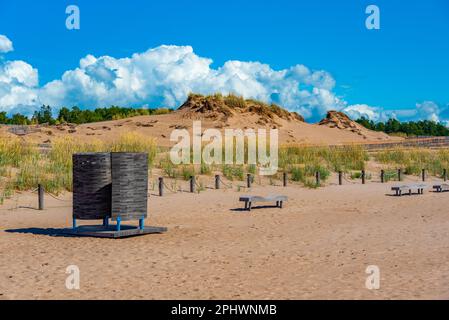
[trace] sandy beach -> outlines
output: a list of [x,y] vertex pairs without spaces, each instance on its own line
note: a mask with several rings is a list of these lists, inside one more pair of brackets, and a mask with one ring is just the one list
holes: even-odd
[[[449,1],[344,1],[268,0],[255,3],[242,1],[28,1],[0,1],[0,302],[11,306],[15,316],[23,310],[42,315],[90,314],[79,303],[103,301],[97,311],[117,317],[120,309],[133,316],[119,301],[138,300],[132,310],[152,318],[239,318],[245,317],[283,318],[292,313],[302,315],[307,301],[324,300],[331,308],[311,304],[315,315],[323,310],[338,314],[336,301],[369,301],[364,313],[374,314],[381,304],[399,300],[449,300]],[[48,304],[52,300],[64,301],[62,314]],[[16,301],[32,300],[33,308],[19,308]],[[351,302],[345,316],[355,313]]]
[[[149,199],[147,225],[168,227],[167,233],[115,240],[106,239],[51,236],[55,229],[69,227],[71,223],[71,193],[60,196],[63,201],[47,196],[45,211],[35,211],[37,195],[30,193],[17,194],[0,206],[0,299],[420,299],[447,298],[449,283],[449,194],[428,192],[421,196],[394,197],[387,195],[394,182],[383,184],[373,181],[365,185],[345,182],[343,186],[336,185],[336,178],[332,177],[326,187],[313,190],[290,184],[287,188],[276,186],[255,186],[249,191],[207,189],[199,194],[181,193],[173,194],[168,192],[162,198],[152,194]],[[245,194],[269,195],[274,193],[287,195],[290,199],[283,209],[273,208],[254,209],[250,212],[240,211],[239,196]],[[65,285],[66,269],[70,265],[78,265],[81,275],[80,290],[68,290]],[[378,265],[381,277],[379,290],[368,290],[365,285],[367,275],[365,271],[368,265]]]

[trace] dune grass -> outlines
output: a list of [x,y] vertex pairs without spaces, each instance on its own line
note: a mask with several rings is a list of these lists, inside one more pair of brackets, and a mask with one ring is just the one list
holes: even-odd
[[321,166],[329,170],[337,172],[338,171],[361,170],[365,168],[365,163],[369,158],[368,154],[362,146],[354,145],[350,145],[346,146],[336,147],[319,146],[315,147],[311,146],[291,146],[281,147],[279,151],[279,167],[288,171],[289,166],[293,164],[295,165],[299,164]]
[[116,140],[110,143],[105,143],[98,140],[94,140],[89,142],[84,142],[70,138],[60,138],[53,141],[51,150],[47,152],[43,152],[36,147],[17,138],[12,139],[0,138],[0,204],[6,198],[11,196],[14,190],[24,191],[25,190],[34,190],[38,184],[42,184],[46,191],[52,193],[58,193],[62,191],[72,191],[72,154],[82,152],[105,152],[109,151],[120,152],[146,152],[149,156],[149,168],[153,166],[154,161],[157,151],[155,140],[138,134],[130,133],[121,136]]
[[409,175],[421,175],[422,169],[426,169],[429,174],[435,176],[441,176],[444,169],[449,169],[449,150],[445,149],[435,150],[419,148],[408,149],[398,148],[389,150],[381,151],[374,154],[374,159],[380,163],[404,169],[404,174]]
[[[208,165],[203,163],[199,166],[187,165],[174,165],[170,160],[166,152],[161,153],[154,139],[135,133],[128,133],[121,136],[115,141],[108,143],[97,140],[86,142],[68,138],[53,139],[51,150],[44,152],[37,147],[18,138],[0,138],[0,204],[6,198],[11,196],[15,190],[34,190],[39,183],[43,185],[47,192],[56,193],[63,191],[72,191],[72,154],[82,152],[146,152],[149,156],[149,169],[156,167],[162,169],[164,175],[171,178],[188,180],[190,176],[201,175],[210,175],[216,171],[220,171],[229,180],[244,180],[247,173],[258,175],[258,168],[254,165]],[[320,172],[321,181],[325,182],[332,172],[342,171],[353,175],[353,171],[359,171],[366,168],[366,164],[370,157],[367,151],[361,145],[351,145],[338,147],[289,145],[279,147],[279,173],[269,179],[281,179],[280,172],[288,172],[292,180],[312,188],[316,187],[315,173]],[[419,175],[422,169],[426,169],[430,175],[441,176],[444,168],[449,168],[449,149],[433,150],[421,148],[409,149],[396,148],[377,152],[371,155],[372,159],[384,165],[387,180],[395,179],[397,175],[396,168],[404,168],[403,174]],[[359,178],[356,173],[353,178]]]
[[279,153],[279,167],[285,172],[290,173],[293,181],[301,182],[307,187],[316,187],[315,176],[316,172],[320,172],[320,177],[323,182],[327,180],[331,172],[339,172],[337,171],[349,172],[352,170],[361,170],[365,168],[365,164],[369,157],[365,149],[362,146],[351,145],[347,146],[335,147],[320,146],[316,147],[308,146],[285,146],[280,148]]
[[[13,190],[34,190],[39,182],[48,192],[57,193],[65,190],[72,191],[72,154],[82,152],[105,152],[109,151],[120,152],[147,152],[149,156],[149,164],[150,168],[154,167],[157,154],[157,148],[154,140],[134,133],[127,133],[111,143],[106,143],[99,140],[91,140],[87,142],[83,142],[70,138],[60,138],[53,141],[51,149],[45,153],[40,151],[37,147],[18,139],[0,139],[0,189],[1,199],[10,196]],[[309,187],[315,187],[313,178],[316,171],[320,172],[321,180],[325,181],[329,176],[331,171],[344,170],[357,170],[363,168],[368,154],[359,146],[336,149],[326,147],[288,146],[279,148],[279,162],[281,170],[285,170],[291,174],[294,181],[298,181]],[[244,180],[247,172],[256,175],[258,171],[256,165],[232,165],[210,166],[203,163],[198,167],[186,165],[174,165],[167,156],[161,158],[157,166],[162,169],[165,175],[175,179],[179,178],[187,180],[193,175],[209,175],[215,170],[220,170],[228,180]]]

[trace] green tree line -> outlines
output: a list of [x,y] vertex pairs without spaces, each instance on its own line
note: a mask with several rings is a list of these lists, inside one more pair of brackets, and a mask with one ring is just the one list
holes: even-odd
[[144,108],[139,109],[114,106],[107,108],[97,108],[93,110],[82,110],[78,107],[74,106],[71,109],[64,107],[59,110],[57,117],[53,117],[53,112],[51,107],[47,105],[43,105],[38,111],[35,111],[31,118],[19,113],[16,113],[10,116],[5,112],[0,112],[0,124],[22,125],[41,124],[48,124],[52,125],[64,123],[72,123],[79,124],[121,119],[136,116],[163,114],[170,113],[173,109],[161,108],[156,109]]
[[384,132],[388,134],[400,134],[410,136],[449,136],[449,130],[446,126],[441,123],[436,122],[428,120],[401,122],[395,119],[390,119],[385,122],[375,122],[364,117],[359,118],[356,122],[367,128],[371,130],[377,131]]

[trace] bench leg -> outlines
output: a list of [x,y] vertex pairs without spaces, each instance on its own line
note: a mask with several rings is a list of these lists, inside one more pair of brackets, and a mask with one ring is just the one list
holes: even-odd
[[280,201],[280,207],[282,210],[283,206],[283,201]]
[[276,207],[279,207],[279,201],[276,201]]
[[245,201],[245,208],[243,209],[247,210],[248,206],[248,201]]
[[[410,188],[409,193],[410,197],[412,194],[412,190]],[[419,191],[418,189],[418,193],[419,195]]]
[[251,200],[248,204],[248,211],[251,211],[251,207],[252,205]]
[[399,190],[399,196],[402,196],[402,190]]

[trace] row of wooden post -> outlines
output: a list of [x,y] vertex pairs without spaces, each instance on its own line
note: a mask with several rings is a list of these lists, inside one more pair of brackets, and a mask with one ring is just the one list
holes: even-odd
[[[189,180],[190,190],[191,193],[195,193],[196,187],[196,183],[195,176],[191,176]],[[159,196],[163,197],[164,193],[164,182],[163,177],[159,177],[159,185],[158,183],[159,191]],[[246,182],[246,186],[250,189],[253,181],[253,177],[251,174],[247,174]],[[220,189],[221,183],[220,175],[215,175],[215,189]],[[316,185],[318,186],[321,185],[321,175],[318,170],[315,174]],[[284,171],[282,180],[283,184],[283,187],[287,187],[288,181],[288,175]],[[339,170],[338,175],[338,184],[343,186],[343,172]],[[362,184],[366,184],[366,174],[365,170],[361,170],[361,178]],[[385,171],[381,169],[380,179],[381,177],[381,183],[385,183]],[[402,180],[402,170],[398,169],[397,173],[399,182]],[[422,181],[425,181],[426,177],[426,170],[422,168]],[[447,181],[447,171],[445,168],[443,171],[443,177],[444,181]],[[39,196],[39,208],[41,205],[41,196]],[[42,208],[43,206],[43,190],[42,192]]]
[[[43,186],[40,184],[38,184],[38,210],[44,210],[44,195],[45,191]],[[159,195],[161,198],[164,194],[164,181],[163,177],[159,177],[158,190],[159,188]],[[195,177],[191,176],[189,180],[190,190],[191,194],[195,192],[196,182]],[[321,185],[321,177],[320,172],[317,171],[315,175],[316,183],[317,186]],[[220,175],[215,175],[215,189],[220,189]],[[253,177],[251,174],[247,174],[247,187],[251,188]],[[339,185],[343,185],[343,172],[339,170],[338,175],[338,181]],[[365,170],[361,170],[361,176],[362,184],[366,184],[366,175]],[[282,182],[283,180],[283,186],[286,187],[288,182],[288,176],[286,172],[284,172]],[[381,177],[381,183],[385,183],[385,171],[381,169],[380,179]],[[423,182],[426,180],[426,170],[422,169],[421,177]],[[398,177],[398,181],[402,181],[402,170],[398,169],[397,173]],[[447,182],[447,169],[443,169],[443,180]]]
[[[38,184],[38,210],[44,210],[44,195],[45,191],[43,186],[40,184]],[[158,190],[159,188],[159,195],[161,198],[164,194],[164,182],[163,177],[159,177]],[[191,176],[189,180],[190,188],[190,192],[194,194],[196,187],[196,181],[194,176]],[[321,177],[320,172],[317,171],[315,175],[316,183],[317,186],[321,185]],[[215,175],[215,189],[220,189],[220,175]],[[251,174],[247,174],[247,187],[251,188],[253,177]],[[339,170],[338,175],[338,181],[339,185],[343,185],[343,172]],[[366,175],[365,170],[361,170],[361,176],[362,184],[366,184]],[[282,182],[283,180],[283,186],[286,187],[288,182],[288,176],[286,172],[284,172]],[[385,171],[381,169],[380,179],[381,177],[381,183],[385,183]],[[421,177],[423,182],[426,180],[426,170],[422,169]],[[397,173],[398,177],[398,181],[402,181],[402,170],[398,169]],[[443,180],[447,182],[447,169],[443,169]]]
[[[195,176],[190,176],[189,181],[190,192],[195,194],[196,186],[196,181]],[[159,177],[158,190],[159,188],[159,196],[163,197],[164,193],[164,179],[163,177]],[[219,175],[215,175],[215,189],[220,189],[220,182],[221,180]],[[252,183],[252,176],[251,174],[247,174],[247,187],[250,188]],[[284,182],[285,184],[286,186],[286,182]]]
[[[38,184],[38,210],[44,210],[44,195],[45,191],[43,185]],[[159,188],[159,195],[161,198],[164,194],[164,182],[163,177],[159,177],[158,190]],[[196,181],[194,176],[191,176],[189,181],[190,183],[190,192],[193,193],[195,192]],[[220,175],[215,175],[215,189],[220,189]],[[321,183],[321,177],[320,172],[317,171],[315,175],[316,180],[316,184],[318,187]],[[247,174],[247,187],[250,188],[253,180],[253,176],[251,174]],[[343,185],[343,172],[339,170],[338,175],[338,179],[339,185]],[[284,172],[282,182],[283,180],[283,186],[287,187],[288,180],[288,176],[286,172]],[[366,184],[366,175],[365,170],[361,170],[361,176],[362,184]],[[381,177],[381,183],[385,183],[385,171],[381,169],[380,179]],[[423,183],[426,179],[426,170],[422,169],[421,175]],[[402,181],[402,170],[398,169],[397,173],[398,177],[398,181]],[[443,180],[447,182],[447,169],[443,169]]]
[[[45,191],[43,186],[40,184],[38,184],[38,210],[44,210],[44,195]],[[159,195],[161,198],[164,194],[164,182],[163,177],[159,177],[158,190],[159,188]],[[195,177],[191,176],[189,180],[190,188],[190,192],[193,193],[195,192],[196,182]],[[247,174],[247,187],[250,189],[253,181],[253,177],[251,174]],[[215,175],[215,189],[220,189],[220,175]],[[317,171],[315,175],[316,183],[318,187],[321,183],[321,177],[320,172]],[[338,179],[339,185],[343,185],[343,172],[339,170],[338,175]],[[282,182],[283,180],[283,186],[287,187],[288,180],[288,176],[286,172],[284,172]],[[362,184],[366,184],[366,175],[365,170],[361,170],[361,176]],[[381,183],[385,183],[385,171],[381,169],[380,179],[381,177]],[[421,176],[423,183],[426,179],[426,170],[422,169]],[[398,169],[397,173],[398,177],[398,181],[402,181],[402,170]],[[443,168],[443,180],[447,182],[447,170]]]

